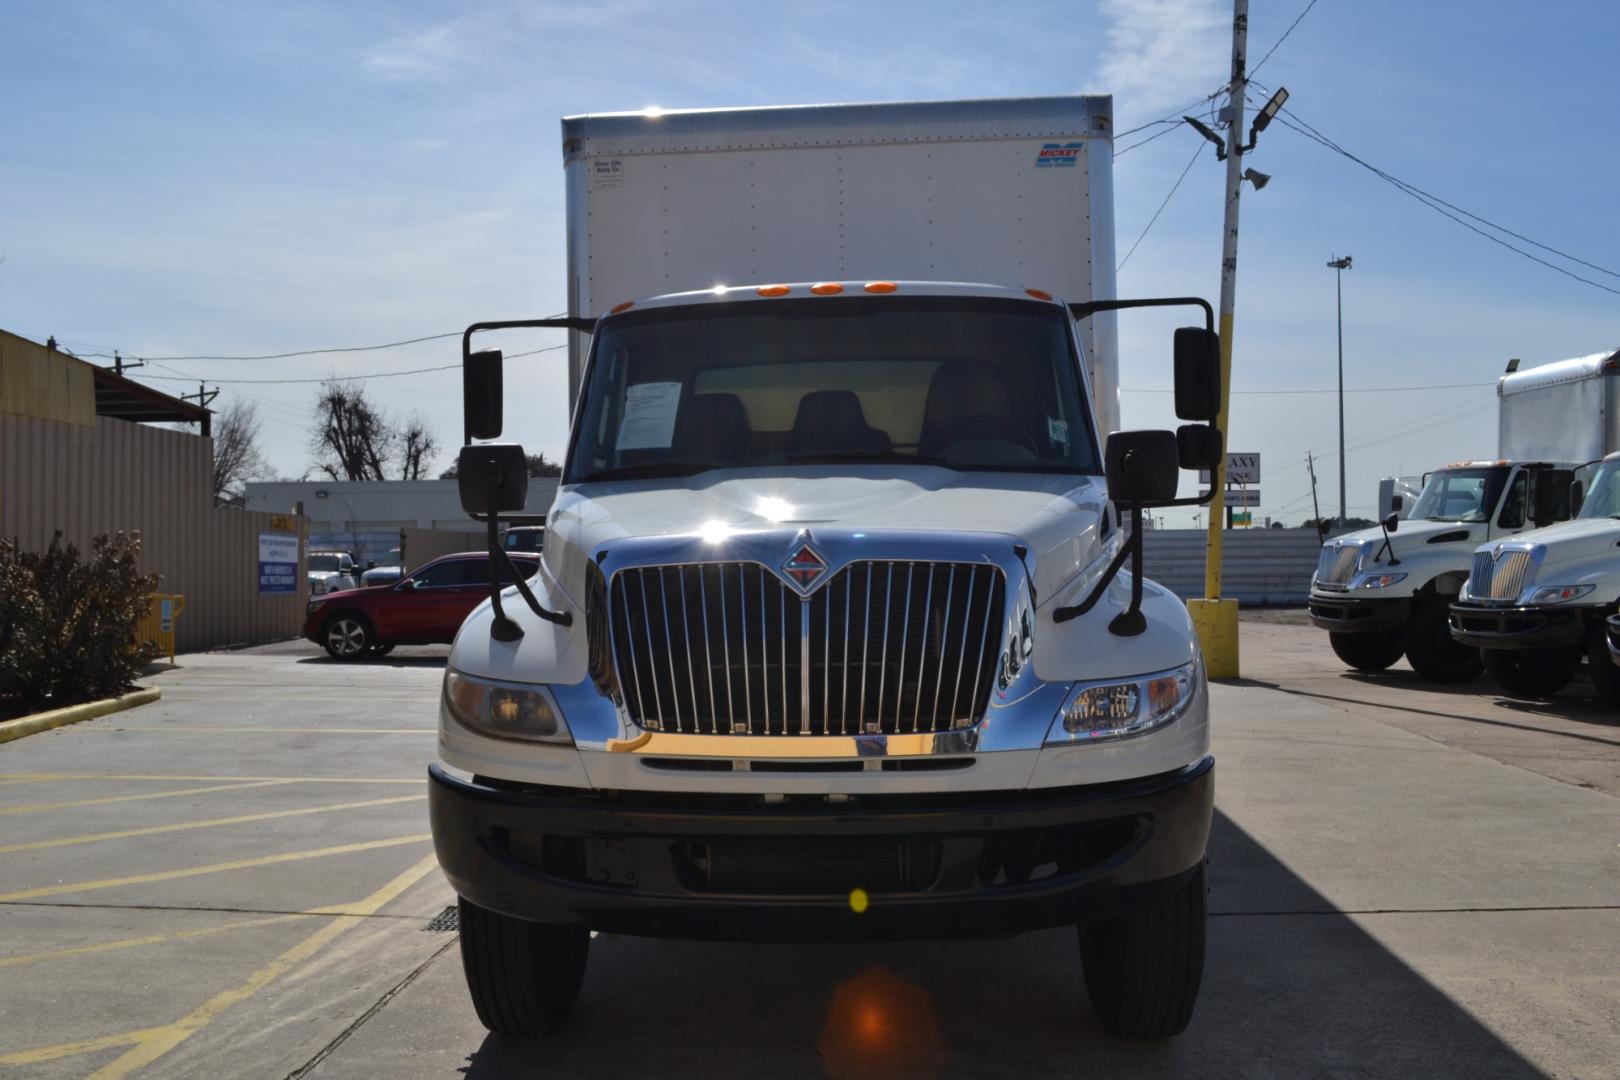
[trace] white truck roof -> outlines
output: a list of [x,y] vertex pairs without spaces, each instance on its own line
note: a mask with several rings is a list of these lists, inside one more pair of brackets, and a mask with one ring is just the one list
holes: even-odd
[[[1116,296],[1112,177],[1112,100],[1104,94],[1055,97],[591,114],[564,118],[562,130],[568,213],[568,313],[596,317],[627,300],[743,283],[891,280],[973,282],[1043,290],[1064,301],[1080,302]],[[1116,317],[1110,311],[1081,323],[1103,432],[1118,429]],[[577,395],[586,337],[573,333],[570,350],[570,397]]]

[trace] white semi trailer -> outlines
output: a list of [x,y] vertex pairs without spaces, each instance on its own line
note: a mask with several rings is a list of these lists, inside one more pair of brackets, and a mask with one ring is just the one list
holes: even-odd
[[[493,595],[461,628],[448,663],[430,791],[435,849],[461,900],[461,947],[474,1006],[492,1031],[533,1035],[559,1022],[576,1002],[593,929],[634,935],[757,940],[853,940],[997,935],[1074,925],[1091,1002],[1111,1032],[1166,1037],[1187,1024],[1202,974],[1213,779],[1206,682],[1197,639],[1183,604],[1141,576],[1141,510],[1177,502],[1178,471],[1220,461],[1218,344],[1208,303],[1184,298],[1114,301],[1110,99],[1091,97],[597,115],[564,120],[570,315],[473,324],[463,342],[468,437],[459,462],[464,506],[488,522],[494,568],[499,515],[523,510],[523,448],[489,441],[501,433],[500,353],[470,347],[474,333],[520,326],[571,329],[572,434],[537,576]],[[1118,432],[1113,309],[1151,305],[1196,307],[1199,325],[1175,333],[1178,431]]]
[[1582,469],[1620,446],[1620,379],[1608,352],[1506,373],[1498,382],[1498,455],[1494,460],[1456,462],[1428,475],[1414,503],[1392,503],[1379,528],[1349,533],[1325,543],[1311,589],[1308,611],[1313,624],[1328,631],[1334,651],[1348,666],[1367,673],[1385,670],[1404,655],[1420,677],[1442,684],[1476,679],[1483,667],[1480,649],[1454,637],[1451,610],[1473,566],[1476,548],[1568,519],[1575,508],[1570,489]]
[[1469,576],[1450,612],[1451,635],[1460,646],[1480,649],[1487,675],[1510,695],[1532,698],[1550,697],[1570,682],[1585,659],[1599,697],[1620,706],[1620,676],[1606,646],[1605,621],[1620,605],[1620,453],[1620,353],[1611,351],[1530,369],[1515,376],[1526,391],[1503,397],[1502,432],[1541,452],[1574,445],[1589,465],[1603,459],[1594,474],[1583,468],[1574,491],[1575,519],[1476,547]]

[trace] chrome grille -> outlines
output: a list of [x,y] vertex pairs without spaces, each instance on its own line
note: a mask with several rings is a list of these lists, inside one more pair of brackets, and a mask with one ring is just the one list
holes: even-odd
[[1344,587],[1353,575],[1357,566],[1361,552],[1360,545],[1351,544],[1335,548],[1324,546],[1321,552],[1316,578],[1318,585]]
[[980,563],[862,561],[846,565],[806,600],[759,563],[728,563],[624,569],[612,577],[611,636],[619,685],[630,717],[648,730],[700,734],[809,735],[931,733],[971,725],[982,715],[990,692],[1006,589],[1000,568]]
[[1468,593],[1474,598],[1501,601],[1513,601],[1517,599],[1531,578],[1534,566],[1530,551],[1504,551],[1498,559],[1490,551],[1475,552]]

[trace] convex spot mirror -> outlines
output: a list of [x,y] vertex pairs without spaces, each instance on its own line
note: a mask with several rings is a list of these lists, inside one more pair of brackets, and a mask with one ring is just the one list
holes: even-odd
[[503,354],[499,349],[468,353],[463,362],[464,427],[466,440],[498,438],[503,426]]
[[1117,502],[1148,504],[1174,500],[1177,492],[1180,458],[1177,435],[1167,430],[1138,430],[1112,433],[1108,438],[1105,453],[1105,473],[1110,497]]
[[1381,525],[1387,532],[1392,533],[1397,532],[1400,519],[1397,512],[1393,511],[1382,520]]
[[1223,449],[1221,431],[1212,425],[1182,425],[1175,433],[1180,467],[1184,469],[1214,469],[1222,458]]
[[489,443],[463,446],[458,457],[458,488],[463,509],[469,514],[479,516],[518,512],[525,509],[528,485],[527,462],[522,445],[513,443]]
[[1219,335],[1212,331],[1196,327],[1185,327],[1176,329],[1174,336],[1175,410],[1179,419],[1206,422],[1216,420],[1219,414],[1221,390],[1221,368]]

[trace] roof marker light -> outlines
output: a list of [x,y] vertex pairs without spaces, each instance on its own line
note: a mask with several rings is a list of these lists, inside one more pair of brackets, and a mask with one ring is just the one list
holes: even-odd
[[868,293],[883,294],[892,293],[896,291],[898,287],[896,283],[892,281],[871,281],[864,284],[864,290]]
[[1027,288],[1025,291],[1027,295],[1040,300],[1047,301],[1051,301],[1054,299],[1051,294],[1039,289],[1031,288]]
[[617,314],[629,309],[634,306],[634,301],[625,301],[611,308],[609,314]]
[[789,286],[782,284],[760,286],[757,290],[758,295],[764,297],[778,297],[787,295],[792,291]]
[[842,293],[845,287],[840,283],[832,282],[819,282],[811,286],[809,291],[815,295],[834,295]]

